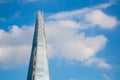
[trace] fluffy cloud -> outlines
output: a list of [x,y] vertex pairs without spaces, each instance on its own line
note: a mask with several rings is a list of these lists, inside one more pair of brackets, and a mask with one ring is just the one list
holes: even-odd
[[[46,26],[50,26],[46,28],[48,43],[52,45],[51,48],[52,46],[52,50],[54,47],[55,53],[60,53],[55,55],[62,56],[72,59],[76,59],[81,61],[89,58],[95,55],[96,51],[97,52],[103,47],[107,40],[105,36],[101,35],[96,36],[92,37],[87,37],[86,38],[85,33],[76,34],[76,29],[65,27],[62,26],[62,27],[57,24],[55,26],[55,23],[51,24],[53,23],[51,23]],[[59,27],[56,27],[57,26]]]
[[100,68],[111,69],[111,68],[110,64],[106,63],[104,59],[100,58],[90,58],[90,59],[85,61],[85,64],[89,66],[97,64],[98,67]]
[[117,21],[115,17],[109,16],[101,11],[102,10],[95,10],[87,14],[85,18],[86,18],[87,21],[90,22],[91,26],[97,25],[102,28],[107,29],[111,29],[115,27],[116,27],[117,23]]
[[76,22],[79,26],[77,27],[84,29],[89,29],[91,27],[99,27],[103,29],[112,29],[118,25],[118,21],[117,21],[116,17],[112,16],[110,16],[106,14],[101,10],[108,7],[113,4],[111,2],[110,4],[106,4],[100,5],[96,7],[90,8],[85,8],[77,10],[69,11],[60,12],[56,14],[50,15],[48,18],[48,20],[59,21],[63,20],[62,21],[70,20],[74,21],[74,23]]
[[[68,11],[61,12],[48,16],[48,20],[46,24],[47,28],[47,33],[49,48],[48,48],[50,53],[50,57],[54,57],[55,56],[64,58],[70,60],[76,60],[84,63],[89,66],[96,65],[97,65],[98,68],[102,68],[109,69],[111,68],[110,64],[106,63],[106,61],[102,58],[100,58],[96,57],[97,52],[98,52],[102,49],[103,49],[106,44],[107,40],[107,38],[103,35],[97,35],[92,37],[90,36],[84,36],[88,34],[85,32],[78,33],[78,30],[87,30],[92,27],[98,27],[102,29],[111,29],[115,28],[118,23],[117,19],[115,17],[107,15],[101,10],[104,9],[112,5],[112,3],[109,4],[99,5],[99,6],[92,8],[86,8],[78,10]],[[57,54],[58,53],[60,54]]]
[[100,4],[97,6],[93,8],[96,9],[106,9],[106,8],[110,7],[116,3],[112,1],[114,0],[110,0],[110,2],[104,4]]
[[48,18],[49,19],[58,20],[63,19],[61,20],[72,19],[76,19],[76,18],[80,19],[84,17],[84,13],[85,14],[91,11],[91,9],[89,8],[84,8],[82,9],[81,9],[70,11],[59,12],[55,14],[50,15]]
[[96,55],[97,52],[103,48],[104,48],[105,45],[107,41],[107,39],[104,35],[100,35],[92,37],[87,37],[86,38],[85,33],[81,33],[76,35],[75,34],[76,29],[75,31],[73,28],[71,29],[64,27],[60,27],[60,26],[56,28],[56,25],[59,25],[57,24],[53,26],[53,25],[55,23],[47,25],[50,26],[46,28],[47,35],[48,47],[49,57],[56,57],[60,58],[64,59],[63,58],[71,61],[72,60],[76,60],[84,63],[88,66],[97,65],[98,68],[102,68],[109,69],[111,68],[111,65],[107,63],[106,62],[105,60],[101,58],[97,58]]
[[46,26],[50,26],[46,28],[47,35],[48,47],[48,51],[50,55],[48,56],[53,57],[60,57],[64,58],[68,60],[76,60],[82,62],[86,62],[90,64],[88,65],[97,64],[99,68],[109,68],[110,66],[110,65],[106,63],[103,59],[92,59],[95,58],[97,52],[103,48],[107,41],[107,39],[104,35],[100,35],[92,37],[87,37],[84,32],[79,34],[76,34],[77,28],[73,29],[73,27],[66,26],[62,26],[56,23],[47,23]]
[[31,45],[32,41],[33,27],[29,27],[23,26],[22,28],[18,28],[20,27],[13,25],[15,26],[12,26],[9,32],[3,31],[5,30],[0,30],[0,45],[1,43],[0,48],[0,66],[1,68],[5,68],[14,67],[19,65],[28,63],[28,59],[30,54]]

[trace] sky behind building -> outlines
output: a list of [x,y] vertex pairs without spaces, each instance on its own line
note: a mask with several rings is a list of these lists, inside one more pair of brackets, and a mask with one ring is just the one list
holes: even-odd
[[35,24],[36,13],[39,9],[45,12],[46,33],[48,50],[49,58],[49,64],[50,70],[51,80],[119,80],[120,68],[120,59],[119,61],[120,53],[120,37],[119,33],[120,29],[120,4],[119,0],[68,0],[30,0],[1,0],[0,3],[0,80],[26,80],[27,76],[29,61],[31,51],[31,47],[34,28]]

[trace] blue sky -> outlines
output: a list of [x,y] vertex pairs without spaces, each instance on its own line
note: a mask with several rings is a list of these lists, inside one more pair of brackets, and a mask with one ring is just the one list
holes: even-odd
[[49,58],[50,76],[51,80],[119,80],[120,72],[120,59],[119,61],[120,53],[120,37],[119,33],[120,29],[120,0],[0,0],[0,80],[27,80],[27,75],[30,55],[33,33],[35,22],[36,11],[40,10],[44,11],[45,15],[46,33],[47,39],[47,43]]

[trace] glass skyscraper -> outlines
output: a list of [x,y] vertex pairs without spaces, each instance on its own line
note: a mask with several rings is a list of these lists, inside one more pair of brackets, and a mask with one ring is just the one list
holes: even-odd
[[45,30],[44,17],[44,13],[39,11],[38,10],[36,17],[36,22],[34,34],[32,47],[30,60],[28,73],[27,80],[50,80],[49,77],[49,72],[48,61],[48,57],[46,49],[47,49],[46,46],[46,41]]

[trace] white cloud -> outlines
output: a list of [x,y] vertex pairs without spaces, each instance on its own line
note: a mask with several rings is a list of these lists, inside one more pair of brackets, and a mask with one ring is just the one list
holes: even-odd
[[100,4],[97,6],[93,8],[95,9],[105,9],[109,7],[110,7],[115,4],[115,2],[111,0],[110,2],[104,4]]
[[100,10],[95,10],[91,12],[86,15],[85,17],[88,22],[90,22],[90,23],[92,26],[97,25],[104,29],[111,29],[115,27],[116,27],[116,26],[118,23],[116,18],[108,15],[104,13]]
[[[54,25],[52,25],[56,23],[51,24],[53,23],[51,23],[46,26],[50,26],[46,28],[48,29],[46,29],[48,38],[47,37],[48,41],[49,43],[50,41],[49,45],[51,42],[52,48],[53,49],[54,47],[55,53],[60,53],[55,51],[59,51],[62,53],[58,54],[58,56],[62,56],[72,59],[76,59],[81,61],[89,58],[95,55],[95,53],[99,51],[99,49],[101,49],[103,47],[107,40],[103,35],[99,35],[94,37],[87,37],[86,38],[85,33],[81,33],[76,35],[75,33],[76,30],[72,28],[73,29],[70,29],[67,27],[68,28],[60,26],[59,24]],[[55,50],[56,47],[59,50]],[[57,26],[59,27],[56,27]],[[62,46],[59,46],[60,45]]]
[[79,28],[88,29],[92,27],[99,27],[103,29],[111,29],[115,28],[118,24],[118,22],[116,18],[117,17],[111,16],[110,16],[102,11],[102,9],[106,8],[112,5],[114,3],[109,3],[105,4],[102,4],[98,6],[96,6],[92,8],[86,8],[70,11],[68,11],[60,12],[56,14],[50,15],[48,18],[48,20],[58,21],[63,20],[71,20],[77,23],[79,23],[77,24],[81,26],[78,26]]
[[97,67],[100,68],[111,69],[111,65],[105,62],[105,60],[101,58],[91,58],[87,60],[86,59],[85,64],[89,66],[95,65],[99,66]]
[[89,8],[82,8],[84,9],[80,9],[71,11],[67,11],[59,12],[55,14],[49,16],[48,19],[53,19],[58,20],[62,19],[63,20],[70,19],[74,19],[78,18],[79,19],[85,16],[83,15],[87,13],[92,10]]
[[[81,62],[85,62],[89,63],[89,65],[95,64],[98,65],[99,68],[110,68],[110,65],[107,63],[102,59],[97,59],[99,58],[93,59],[94,58],[95,58],[97,52],[103,48],[107,41],[107,39],[104,35],[100,35],[92,37],[87,37],[86,38],[85,33],[76,34],[77,29],[76,28],[74,29],[70,27],[65,27],[60,25],[53,22],[52,24],[51,22],[46,24],[47,28],[46,27],[47,36],[47,40],[49,45],[48,48],[49,51],[48,51],[50,55],[50,57],[58,57],[62,58],[60,57],[70,60],[76,60]],[[88,65],[87,63],[86,65]]]
[[1,43],[0,48],[0,68],[5,68],[14,67],[19,65],[19,67],[22,63],[22,65],[28,63],[28,58],[30,54],[31,45],[32,41],[33,27],[29,27],[23,26],[22,28],[18,28],[20,27],[13,25],[15,26],[12,26],[9,32],[3,31],[5,30],[0,30],[0,45]]
[[112,1],[111,3],[101,4],[98,5],[91,8],[86,7],[82,9],[75,10],[71,11],[67,11],[59,12],[56,14],[51,15],[47,18],[52,19],[60,19],[58,20],[63,19],[71,19],[75,18],[73,19],[78,18],[84,18],[84,14],[85,15],[95,10],[101,10],[109,7],[113,5],[114,4]]
[[[107,63],[106,62],[103,58],[98,58],[96,57],[96,53],[103,49],[106,44],[107,40],[107,39],[104,35],[100,34],[102,35],[92,36],[94,37],[84,36],[88,34],[84,32],[77,34],[78,29],[88,29],[92,27],[99,27],[102,29],[112,29],[116,27],[118,23],[117,19],[115,17],[107,15],[101,10],[111,6],[114,3],[108,3],[106,4],[105,4],[93,7],[94,8],[86,8],[78,10],[69,11],[59,12],[60,13],[50,15],[47,19],[48,19],[47,24],[46,22],[47,30],[48,42],[50,49],[49,47],[51,53],[49,54],[54,57],[54,56],[66,58],[69,60],[76,60],[81,62],[86,63],[86,65],[92,66],[93,65],[97,65],[98,68],[102,68],[109,69],[111,68],[111,65]],[[57,54],[58,53],[60,54]]]

